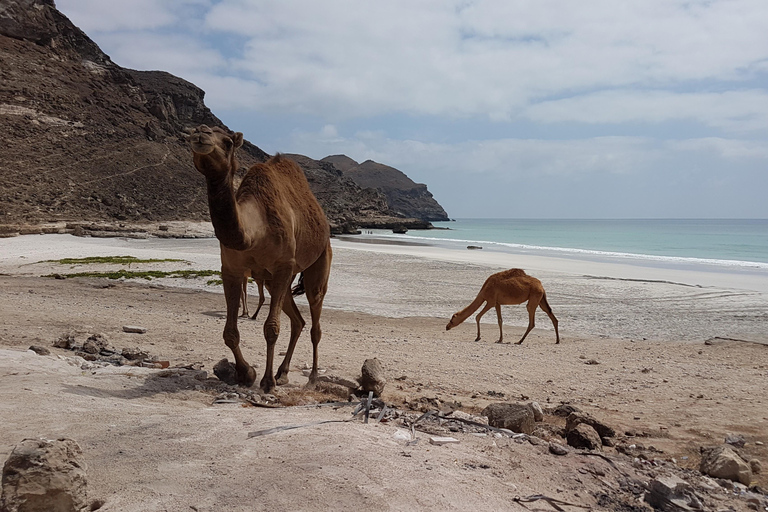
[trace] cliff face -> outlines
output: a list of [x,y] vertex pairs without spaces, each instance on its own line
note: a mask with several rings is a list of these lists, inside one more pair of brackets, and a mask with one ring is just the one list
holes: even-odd
[[[52,0],[4,0],[0,10],[0,121],[4,125],[0,171],[0,224],[35,223],[62,220],[142,221],[175,220],[205,220],[209,218],[205,182],[194,168],[186,138],[186,129],[202,124],[225,126],[204,104],[204,92],[195,85],[165,72],[128,70],[113,63],[100,48],[56,9]],[[360,225],[372,213],[395,221],[383,196],[372,190],[366,192],[335,168],[297,155],[332,225]],[[270,156],[246,140],[238,155],[242,168],[240,172]]]
[[385,195],[389,208],[396,213],[408,217],[413,217],[428,221],[449,221],[447,214],[428,190],[426,185],[413,182],[410,178],[398,169],[369,160],[359,164],[345,155],[333,155],[321,160],[332,163],[346,175],[362,187],[377,189]]

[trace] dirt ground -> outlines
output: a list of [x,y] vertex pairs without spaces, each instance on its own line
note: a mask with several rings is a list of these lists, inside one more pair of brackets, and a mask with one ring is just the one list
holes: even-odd
[[[219,400],[236,391],[213,378],[212,365],[231,354],[222,342],[223,296],[215,293],[84,278],[63,280],[0,275],[0,456],[4,461],[17,442],[30,437],[70,437],[81,445],[88,465],[89,497],[103,501],[102,511],[315,510],[555,510],[545,499],[524,503],[515,499],[542,496],[571,504],[556,504],[566,510],[644,510],[642,487],[655,477],[674,473],[692,483],[707,510],[753,510],[743,494],[698,474],[699,447],[721,444],[727,434],[742,434],[747,441],[742,454],[768,463],[768,346],[725,340],[704,342],[637,341],[573,335],[565,329],[561,345],[555,345],[552,330],[535,329],[521,346],[494,344],[495,337],[475,343],[472,321],[446,333],[444,320],[433,318],[389,318],[329,309],[324,312],[320,364],[330,374],[355,378],[365,358],[378,357],[389,380],[382,400],[404,414],[385,423],[352,418],[353,406],[262,408],[237,400]],[[417,425],[414,444],[406,419],[432,407],[454,407],[472,414],[495,401],[537,402],[545,408],[568,402],[617,429],[617,444],[636,446],[629,457],[605,446],[603,458],[572,450],[566,457],[550,454],[547,445],[491,434],[442,431],[436,423]],[[170,364],[171,370],[82,364],[69,350],[51,347],[60,335],[73,332],[78,343],[99,332],[116,348],[137,347]],[[312,403],[300,387],[307,381],[300,370],[311,361],[311,347],[305,331],[292,361],[291,384],[276,391],[277,400]],[[243,351],[258,371],[264,366],[265,349],[259,321],[241,320]],[[303,427],[250,438],[249,432],[297,424]],[[460,442],[443,446],[429,444],[432,435],[450,435]],[[43,357],[25,349],[32,345],[46,346],[53,353]],[[123,333],[125,324],[145,327],[145,334]],[[505,325],[507,339],[515,339],[523,330]],[[768,488],[766,471],[755,476],[755,485]],[[562,427],[563,419],[547,415],[545,420]],[[278,351],[288,342],[282,332]]]

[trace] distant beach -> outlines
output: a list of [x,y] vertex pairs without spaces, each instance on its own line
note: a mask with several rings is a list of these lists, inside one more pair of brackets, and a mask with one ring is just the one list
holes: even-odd
[[[591,254],[556,257],[525,250],[477,250],[441,245],[439,241],[393,239],[384,232],[333,238],[334,260],[326,308],[397,318],[420,316],[446,319],[472,301],[489,274],[507,268],[521,268],[542,280],[564,337],[600,336],[630,339],[685,340],[698,341],[719,337],[768,342],[768,274],[765,270],[733,266],[693,266],[683,261],[663,263],[645,259],[613,259]],[[142,264],[141,268],[171,270],[179,268],[219,270],[218,240],[212,238],[190,239],[162,239],[84,238],[67,235],[27,235],[0,240],[0,273],[38,275],[82,271],[83,267],[38,262],[63,258],[99,255],[131,255],[142,258],[170,258],[187,260],[188,264],[172,263]],[[221,287],[208,285],[205,279],[160,278],[152,281],[152,285],[203,289],[221,293]],[[507,306],[502,309],[505,325],[524,326],[527,322],[524,306]],[[537,329],[552,329],[545,315],[539,312]],[[496,324],[495,313],[484,316],[483,323]]]

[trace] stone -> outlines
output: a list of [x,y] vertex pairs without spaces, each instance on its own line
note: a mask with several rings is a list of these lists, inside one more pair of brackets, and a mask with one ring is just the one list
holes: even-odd
[[762,466],[761,462],[757,459],[750,459],[749,464],[750,468],[753,474],[760,474],[762,471]]
[[213,370],[215,376],[221,381],[230,385],[237,385],[237,373],[235,364],[228,361],[228,359],[224,358],[214,365]]
[[741,483],[748,486],[751,482],[752,472],[749,464],[745,461],[728,445],[723,445],[712,448],[701,448],[702,459],[699,468],[701,473],[717,478],[725,479]]
[[743,448],[746,442],[744,436],[739,434],[728,434],[725,438],[724,443],[734,446],[738,448]]
[[123,348],[121,353],[124,358],[130,361],[141,361],[149,359],[149,354],[146,352],[138,348]]
[[686,510],[701,509],[701,505],[697,498],[694,496],[692,488],[689,483],[674,475],[668,475],[655,478],[648,483],[648,491],[644,497],[644,501],[658,510]]
[[87,488],[86,467],[80,446],[73,439],[61,438],[56,440],[38,439],[25,439],[15,446],[4,465],[2,475],[2,499],[0,499],[0,509],[4,512],[83,512],[90,509],[87,503]]
[[551,411],[553,415],[565,418],[574,412],[582,412],[578,408],[569,404],[560,404]]
[[31,345],[28,350],[30,350],[34,352],[39,355],[44,356],[50,355],[50,353],[51,353],[49,349],[45,347],[35,345]]
[[447,444],[455,444],[460,443],[458,439],[451,437],[439,436],[430,437],[430,444],[440,446]]
[[65,333],[60,335],[58,339],[54,342],[53,346],[57,348],[70,349],[75,345],[75,337],[73,333]]
[[566,421],[566,431],[570,431],[580,424],[585,424],[593,428],[599,435],[599,437],[615,437],[615,430],[609,426],[604,424],[587,413],[579,411],[574,411],[567,416]]
[[602,443],[600,437],[594,428],[586,424],[580,424],[567,432],[566,438],[568,445],[577,448],[592,450],[602,450]]
[[534,416],[534,420],[535,422],[539,422],[543,421],[543,410],[538,402],[533,401],[529,405],[531,408],[533,412]]
[[535,427],[534,414],[532,410],[528,405],[508,403],[491,403],[483,410],[481,414],[487,417],[489,425],[499,428],[503,428],[518,433],[532,434]]
[[384,375],[383,367],[377,358],[372,358],[364,361],[361,372],[362,374],[359,380],[359,382],[363,392],[366,393],[373,391],[375,396],[381,396],[387,381]]
[[567,455],[569,452],[568,448],[558,443],[554,442],[549,442],[549,452],[555,455],[562,456]]
[[122,327],[122,330],[127,333],[136,333],[143,334],[147,332],[147,329],[143,327],[139,326],[133,326],[127,325]]

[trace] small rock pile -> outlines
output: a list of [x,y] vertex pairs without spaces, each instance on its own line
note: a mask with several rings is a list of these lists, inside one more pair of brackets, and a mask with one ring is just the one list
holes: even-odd
[[[53,344],[54,347],[73,351],[75,355],[87,361],[104,365],[126,366],[137,366],[160,369],[169,367],[169,361],[162,361],[156,356],[151,355],[146,351],[136,347],[118,349],[110,345],[105,335],[101,334],[92,334],[82,343],[78,342],[74,333],[70,332],[62,334]],[[50,352],[44,347],[37,347],[33,346],[29,348],[41,355],[45,355]]]

